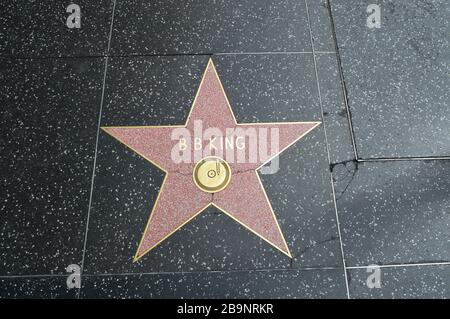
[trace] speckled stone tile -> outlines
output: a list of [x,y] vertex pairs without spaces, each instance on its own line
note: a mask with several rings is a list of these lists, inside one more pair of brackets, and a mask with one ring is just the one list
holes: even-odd
[[314,45],[315,50],[318,51],[335,52],[335,44],[332,32],[332,28],[330,16],[328,6],[327,0],[305,0],[308,6],[310,22]]
[[81,28],[71,28],[67,26],[66,21],[70,14],[66,12],[67,7],[74,2],[61,0],[45,1],[20,0],[22,1],[2,1],[0,5],[1,14],[0,19],[0,55],[5,56],[35,57],[76,56],[101,55],[106,53],[112,14],[113,0],[98,0],[94,1],[84,0],[78,0],[74,3],[79,4],[81,11]]
[[372,269],[368,273],[366,269],[354,269],[348,270],[350,297],[355,298],[413,299],[417,298],[424,299],[446,299],[450,298],[450,287],[449,283],[450,277],[450,265],[440,266],[431,265],[429,266],[418,266],[398,267],[380,268],[380,288],[369,288],[367,284],[367,277],[374,273]]
[[274,0],[258,1],[227,1],[223,0],[211,1],[194,0],[180,1],[173,0],[169,1],[117,0],[112,41],[112,53],[120,55],[131,54],[206,53],[229,52],[264,52],[311,51],[311,46],[307,16],[304,1],[288,0],[278,1]]
[[[274,175],[260,175],[294,258],[290,259],[213,207],[197,216],[137,262],[132,261],[163,179],[163,173],[106,134],[100,134],[95,183],[89,228],[85,272],[89,274],[105,273],[245,269],[325,267],[338,267],[342,266],[323,130],[322,125],[285,151],[280,158],[280,170]],[[102,126],[184,124],[207,61],[204,57],[182,57],[112,58],[109,63]],[[288,55],[254,56],[254,62],[248,55],[213,57],[238,122],[297,121],[321,119],[310,55]],[[265,90],[272,85],[271,96],[264,96]],[[312,76],[297,75],[308,71]]]
[[256,271],[220,272],[165,274],[142,274],[122,276],[90,276],[85,279],[82,287],[81,296],[85,298],[245,298],[346,298],[346,292],[344,275],[342,270],[309,270],[301,271],[290,270],[286,271]]
[[332,164],[350,161],[355,159],[351,137],[351,132],[349,126],[348,116],[344,101],[342,86],[339,74],[336,55],[332,54],[317,54],[316,59],[318,72],[318,76],[321,93],[323,112],[323,116],[327,132],[328,145],[330,154],[330,160]]
[[320,107],[315,76],[314,63],[312,54],[290,54],[258,55],[251,54],[247,55],[222,55],[213,57],[218,72],[235,115],[238,122],[312,121],[321,120]]
[[366,25],[366,20],[369,15],[366,11],[367,6],[374,2],[370,0],[331,0],[332,10],[335,23],[338,43],[353,122],[360,157],[437,156],[450,155],[450,116],[448,111],[450,78],[448,73],[450,57],[449,26],[448,13],[450,9],[450,2],[445,0],[424,1],[420,0],[378,1],[381,7],[381,28],[369,29]]
[[67,288],[65,276],[54,276],[50,277],[20,277],[0,278],[0,299],[11,299],[15,298],[20,299],[71,299],[76,298],[78,291],[76,288],[72,289]]
[[335,166],[335,171],[342,171],[341,180],[336,182],[336,193],[345,257],[347,266],[363,266],[373,264],[394,264],[450,261],[450,216],[449,212],[450,202],[449,194],[450,184],[450,161],[403,161],[399,162],[360,163],[357,168],[351,164]]
[[[243,55],[221,55],[212,57],[238,122],[299,121],[310,121],[320,119],[320,109],[312,54],[276,54],[272,55],[248,54]],[[207,56],[179,56],[177,57],[134,57],[128,58],[114,57],[109,60],[108,79],[106,84],[105,111],[102,117],[102,126],[115,125],[120,121],[121,125],[167,125],[184,124],[192,104],[205,67],[208,61]]]
[[120,124],[124,126],[143,125],[171,125],[184,124],[198,88],[204,69],[208,62],[208,56],[180,56],[162,58],[150,57],[146,58],[140,57],[132,57],[128,58],[114,57],[109,59],[105,93],[104,110],[102,117],[102,126],[111,126]]
[[92,171],[104,68],[104,59],[61,59],[17,60],[1,59],[0,84],[2,88],[0,102],[2,106],[0,148],[1,153],[0,174],[2,189],[0,193],[0,275],[13,274],[40,274],[64,273],[67,265],[81,261],[85,224],[87,214]]

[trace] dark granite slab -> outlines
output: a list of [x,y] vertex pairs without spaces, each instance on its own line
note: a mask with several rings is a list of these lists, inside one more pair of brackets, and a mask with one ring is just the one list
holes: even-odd
[[332,0],[331,4],[339,49],[348,97],[360,158],[392,157],[450,156],[450,118],[448,110],[450,103],[449,89],[450,84],[449,69],[450,53],[448,13],[450,9],[450,2],[443,0],[424,1],[420,0],[377,1],[381,8],[381,27],[371,29],[366,26],[366,19],[369,15],[366,11],[368,5],[374,2],[369,0]]
[[78,289],[71,289],[67,288],[65,276],[49,276],[47,277],[18,277],[0,278],[0,299],[14,299],[12,298],[21,299],[72,299],[77,297]]
[[0,275],[11,274],[32,274],[45,275],[57,273],[65,273],[65,267],[73,263],[80,263],[81,259],[90,191],[104,67],[104,59],[59,59],[19,60],[1,59],[0,85],[2,89],[0,100],[2,107],[0,143],[1,160],[0,165],[0,177],[2,188],[0,195]]
[[270,0],[260,1],[226,1],[222,0],[214,1],[191,0],[185,1],[143,1],[117,0],[111,49],[113,54],[119,55],[140,54],[189,54],[227,52],[264,52],[311,51],[311,47],[308,20],[304,1],[285,0],[281,1]]
[[368,273],[366,269],[353,269],[348,271],[349,277],[350,294],[351,298],[356,298],[417,299],[448,299],[450,295],[449,281],[450,275],[450,265],[444,266],[417,266],[380,268],[380,288],[368,288],[367,283],[367,278],[373,271]]
[[167,274],[141,274],[121,276],[90,276],[84,280],[81,297],[86,298],[345,298],[346,294],[344,276],[342,270],[318,270],[296,271],[290,271],[214,272]]
[[0,55],[15,57],[39,57],[80,56],[104,55],[107,50],[113,4],[113,0],[98,0],[94,1],[84,0],[77,0],[76,4],[81,8],[81,21],[80,28],[68,28],[67,20],[71,13],[67,13],[67,8],[73,2],[60,0],[42,1],[20,0],[22,1],[2,1],[0,5]]
[[347,266],[363,266],[371,264],[394,264],[450,261],[450,217],[449,213],[450,201],[449,195],[450,183],[450,161],[402,161],[398,162],[360,163],[357,167],[352,163],[337,165],[335,169],[337,203],[341,227],[341,232]]

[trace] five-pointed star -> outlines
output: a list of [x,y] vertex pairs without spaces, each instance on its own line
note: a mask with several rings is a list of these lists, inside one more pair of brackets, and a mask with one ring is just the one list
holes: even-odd
[[[166,173],[164,180],[133,261],[136,261],[200,213],[207,207],[212,205],[291,258],[290,252],[258,174],[257,170],[317,126],[321,122],[258,123],[238,124],[234,116],[212,60],[210,58],[185,125],[173,126],[101,127],[103,130],[155,165]],[[195,184],[192,173],[197,162],[181,163],[173,160],[172,151],[179,141],[174,141],[171,134],[174,129],[181,127],[194,132],[194,121],[200,121],[204,130],[208,128],[217,128],[224,132],[229,128],[239,128],[260,130],[269,129],[276,129],[279,134],[279,144],[276,152],[269,147],[268,154],[260,153],[256,161],[230,162],[231,176],[229,184],[222,190],[213,194],[204,191]],[[195,152],[192,147],[186,151]],[[203,145],[207,145],[208,141],[203,141]]]

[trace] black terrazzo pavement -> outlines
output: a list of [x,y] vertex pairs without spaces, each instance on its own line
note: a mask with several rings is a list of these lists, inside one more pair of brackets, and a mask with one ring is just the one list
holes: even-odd
[[[0,3],[0,43],[1,123],[0,148],[0,298],[428,298],[449,298],[450,273],[449,160],[448,75],[448,3],[440,0],[420,1],[378,1],[382,11],[381,29],[369,29],[366,25],[368,0],[244,1],[77,1],[82,11],[81,29],[67,29],[66,1],[41,2],[28,0]],[[323,121],[322,125],[280,155],[280,170],[274,175],[259,174],[293,255],[291,260],[214,208],[209,208],[134,264],[132,259],[164,178],[163,172],[98,130],[100,125],[169,125],[184,124],[207,62],[212,57],[238,122]],[[72,263],[81,266],[81,288],[68,289],[66,267]],[[370,288],[368,265],[380,265],[380,288]]]

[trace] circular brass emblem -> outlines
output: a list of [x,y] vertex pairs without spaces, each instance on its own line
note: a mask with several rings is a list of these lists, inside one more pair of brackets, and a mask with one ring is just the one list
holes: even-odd
[[218,192],[222,190],[227,186],[230,181],[231,175],[231,171],[230,167],[227,162],[220,158],[215,156],[210,156],[204,158],[197,163],[194,168],[193,175],[194,182],[202,191],[210,193],[214,193]]

